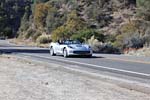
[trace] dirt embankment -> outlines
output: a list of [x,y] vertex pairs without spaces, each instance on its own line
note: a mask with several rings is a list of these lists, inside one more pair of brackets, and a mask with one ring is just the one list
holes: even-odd
[[113,84],[107,83],[103,81],[95,79],[92,79],[88,77],[75,74],[76,73],[70,73],[66,71],[59,65],[54,64],[50,64],[49,66],[42,64],[41,65],[27,61],[15,58],[16,57],[0,56],[0,100],[150,100],[150,96],[149,95],[138,92],[135,91],[122,88]]

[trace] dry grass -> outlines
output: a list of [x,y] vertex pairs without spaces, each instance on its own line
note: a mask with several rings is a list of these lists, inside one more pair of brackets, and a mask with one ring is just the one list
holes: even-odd
[[148,48],[144,47],[144,48],[136,50],[137,49],[133,49],[127,52],[125,52],[125,54],[139,56],[149,56],[150,58],[150,47]]
[[46,48],[50,45],[48,44],[50,43],[42,44],[28,40],[16,39],[17,38],[13,39],[9,39],[10,43],[13,43],[17,45],[22,45],[31,46],[35,46],[39,47]]

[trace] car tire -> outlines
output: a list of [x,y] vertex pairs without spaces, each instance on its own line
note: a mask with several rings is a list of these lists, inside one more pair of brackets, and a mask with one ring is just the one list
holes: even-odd
[[93,57],[92,56],[92,53],[91,55],[86,56],[89,58]]
[[68,53],[66,47],[63,51],[63,57],[67,58],[68,57]]
[[51,56],[55,56],[56,54],[55,55],[54,50],[52,46],[50,49],[50,54]]

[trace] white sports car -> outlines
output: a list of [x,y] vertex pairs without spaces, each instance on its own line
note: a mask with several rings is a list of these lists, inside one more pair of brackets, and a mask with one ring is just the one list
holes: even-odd
[[51,56],[58,55],[56,54],[63,55],[65,57],[67,57],[73,55],[82,55],[90,57],[92,56],[92,50],[90,46],[86,44],[83,44],[78,41],[70,40],[65,40],[67,41],[63,41],[62,43],[57,42],[55,43],[52,42],[49,47]]

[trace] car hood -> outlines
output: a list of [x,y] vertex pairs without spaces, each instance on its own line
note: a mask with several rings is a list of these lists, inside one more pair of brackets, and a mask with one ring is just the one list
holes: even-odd
[[84,50],[88,50],[89,48],[89,46],[88,45],[78,44],[69,44],[71,45],[67,45],[73,48],[74,49]]

